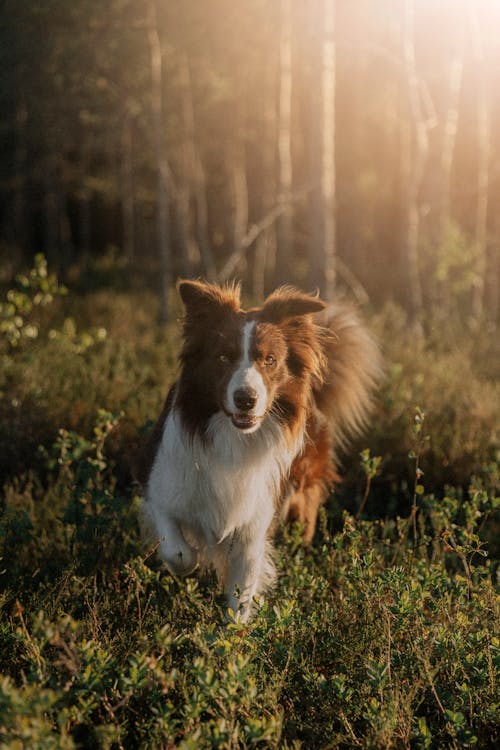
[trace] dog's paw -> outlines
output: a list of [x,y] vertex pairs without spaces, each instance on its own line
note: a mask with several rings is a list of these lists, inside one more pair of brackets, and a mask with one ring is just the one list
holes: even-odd
[[162,548],[160,552],[161,557],[169,570],[173,575],[180,576],[186,576],[194,572],[198,565],[198,556],[196,551],[187,546],[186,546],[181,549],[179,548],[174,550],[170,549],[166,550]]

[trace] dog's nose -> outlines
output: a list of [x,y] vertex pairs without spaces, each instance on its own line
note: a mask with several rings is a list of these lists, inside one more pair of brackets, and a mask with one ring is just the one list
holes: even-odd
[[240,388],[234,392],[233,397],[234,403],[237,409],[244,411],[250,411],[255,405],[257,401],[257,393],[251,388]]

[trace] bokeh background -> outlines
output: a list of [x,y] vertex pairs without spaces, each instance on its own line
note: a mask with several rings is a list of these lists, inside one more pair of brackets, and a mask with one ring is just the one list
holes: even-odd
[[24,1],[4,0],[0,3],[0,240],[3,280],[41,251],[64,278],[83,278],[102,257],[133,269],[133,277],[159,294],[162,318],[167,318],[171,285],[180,274],[222,280],[238,275],[256,298],[285,280],[330,296],[344,287],[362,303],[394,300],[405,308],[413,322],[422,323],[430,306],[457,301],[465,322],[497,321],[499,308],[500,180],[500,2],[496,0],[272,0],[194,0]]

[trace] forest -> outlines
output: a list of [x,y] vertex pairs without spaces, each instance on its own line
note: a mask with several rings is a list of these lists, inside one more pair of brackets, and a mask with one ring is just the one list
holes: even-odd
[[[0,750],[279,748],[283,750],[496,747],[500,746],[500,218],[500,1],[496,0],[79,0],[0,0]],[[182,310],[175,286],[179,277],[242,282],[245,303],[250,307],[282,283],[354,304],[381,346],[385,372],[369,428],[341,456],[342,481],[324,507],[313,544],[304,547],[298,524],[279,530],[276,546],[277,585],[247,625],[228,617],[212,571],[172,578],[140,539],[137,518],[142,492],[133,468],[178,371]]]
[[283,280],[331,294],[335,286],[347,287],[362,302],[396,299],[415,319],[444,295],[460,296],[469,317],[497,320],[500,227],[495,207],[499,202],[500,52],[497,0],[410,0],[303,2],[296,0],[233,2],[226,0],[112,1],[104,5],[91,0],[17,3],[3,0],[0,13],[1,196],[0,235],[8,267],[41,251],[64,274],[74,265],[85,268],[104,253],[112,252],[135,267],[152,270],[167,318],[169,288],[179,274],[222,280],[239,275],[257,298]]

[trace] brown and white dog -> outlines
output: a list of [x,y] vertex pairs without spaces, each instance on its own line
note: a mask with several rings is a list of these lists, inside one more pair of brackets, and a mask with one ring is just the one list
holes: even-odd
[[143,528],[151,541],[158,543],[159,555],[173,574],[187,575],[199,565],[213,565],[226,587],[229,607],[244,621],[250,615],[254,598],[272,584],[275,574],[272,556],[272,533],[279,519],[296,519],[304,525],[304,541],[309,542],[313,536],[319,506],[324,502],[337,478],[336,453],[346,440],[364,426],[372,406],[372,393],[381,372],[377,345],[350,308],[343,306],[326,306],[324,301],[284,286],[269,296],[261,308],[242,310],[238,285],[221,286],[195,281],[181,281],[178,288],[185,307],[180,377],[170,391],[151,441],[150,468],[142,511]]

